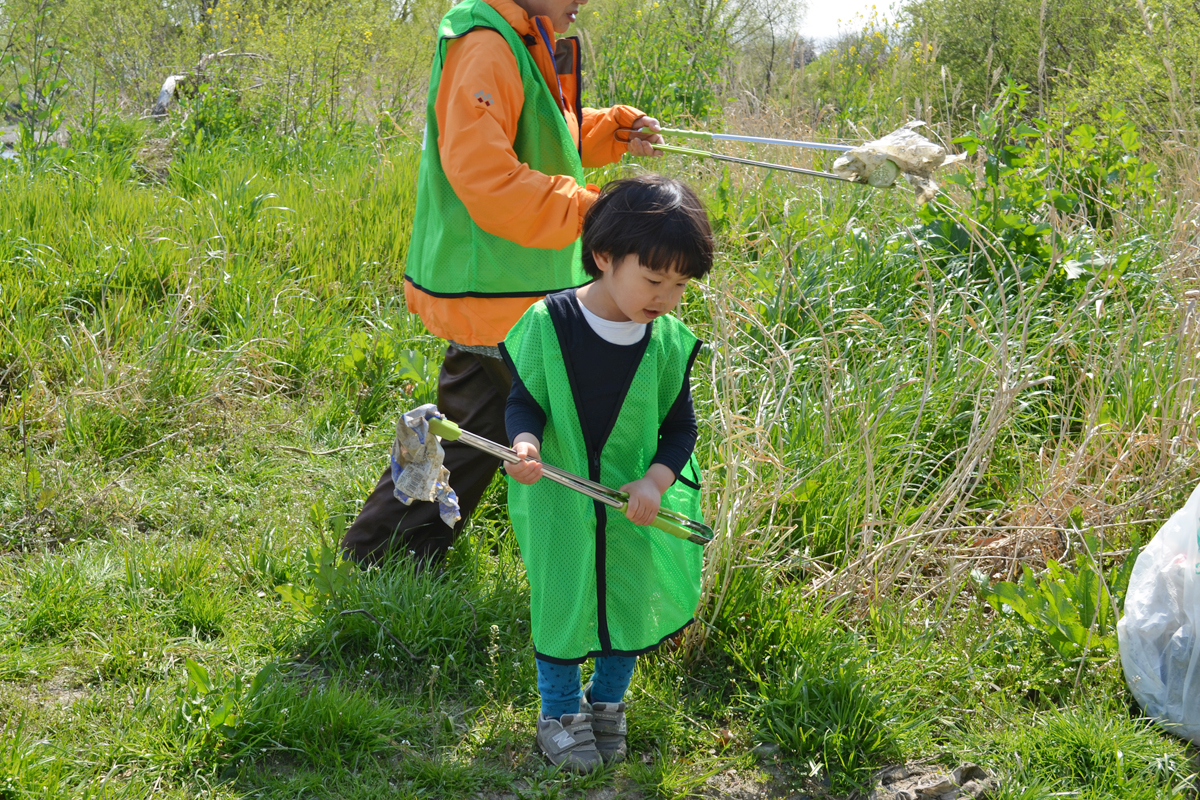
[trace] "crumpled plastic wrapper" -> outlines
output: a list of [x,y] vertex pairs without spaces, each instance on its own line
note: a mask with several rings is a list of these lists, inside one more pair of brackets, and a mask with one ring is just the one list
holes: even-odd
[[877,140],[863,144],[844,153],[835,160],[831,170],[840,177],[874,186],[891,186],[899,174],[903,174],[915,190],[918,202],[925,203],[933,199],[939,190],[933,176],[937,169],[964,160],[965,154],[947,155],[946,150],[913,130],[925,123],[915,120]]
[[394,496],[404,504],[409,505],[415,500],[439,503],[439,516],[446,525],[452,527],[461,517],[457,496],[449,484],[450,473],[443,463],[445,454],[437,436],[430,432],[428,422],[429,418],[445,418],[434,404],[425,404],[402,415],[397,424],[397,434],[391,450],[391,467],[394,486]]

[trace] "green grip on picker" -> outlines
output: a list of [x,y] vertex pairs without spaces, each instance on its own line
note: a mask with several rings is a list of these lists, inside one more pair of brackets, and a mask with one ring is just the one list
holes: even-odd
[[677,538],[685,540],[690,540],[692,536],[692,532],[662,516],[657,516],[650,525]]
[[713,138],[713,134],[708,132],[683,129],[678,129],[662,128],[658,133],[678,136],[684,138],[694,138],[707,140],[711,141]]
[[447,419],[437,417],[428,419],[429,430],[436,435],[448,441],[454,441],[460,438],[461,430],[457,424]]

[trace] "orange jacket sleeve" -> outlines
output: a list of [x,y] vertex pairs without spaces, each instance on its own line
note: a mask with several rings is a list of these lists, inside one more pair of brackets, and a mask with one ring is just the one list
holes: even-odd
[[589,168],[602,166],[618,161],[627,151],[627,143],[618,141],[615,135],[618,128],[629,128],[634,120],[644,115],[638,109],[625,105],[617,105],[604,109],[584,108],[581,128],[583,165]]
[[519,160],[513,147],[524,97],[517,61],[504,38],[492,30],[477,30],[449,43],[434,109],[440,133],[437,145],[447,179],[477,225],[488,232],[527,247],[561,249],[572,244],[581,234],[583,215],[597,197],[595,190],[579,186],[571,176],[542,174]]

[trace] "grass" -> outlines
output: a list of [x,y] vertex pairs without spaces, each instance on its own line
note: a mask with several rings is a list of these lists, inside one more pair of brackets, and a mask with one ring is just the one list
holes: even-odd
[[[1190,750],[1138,717],[1111,650],[1068,661],[1016,618],[994,613],[974,590],[978,580],[1004,580],[1098,533],[1112,567],[1133,534],[1150,535],[1196,478],[1193,394],[1197,334],[1180,291],[1188,262],[1171,193],[1141,198],[1104,231],[1063,217],[1058,255],[1048,263],[1010,259],[958,194],[939,210],[966,230],[965,250],[939,241],[903,194],[821,186],[667,160],[655,165],[685,176],[702,190],[720,238],[721,263],[711,279],[690,292],[680,313],[708,343],[694,376],[708,517],[720,535],[708,551],[701,621],[680,647],[640,659],[630,697],[630,762],[584,779],[556,774],[532,750],[537,703],[524,576],[497,483],[441,573],[415,573],[406,563],[366,572],[337,568],[330,547],[376,481],[398,412],[432,399],[440,345],[404,312],[401,283],[416,147],[345,136],[321,142],[211,141],[205,151],[180,152],[157,183],[127,146],[26,175],[10,164],[0,178],[0,675],[0,797],[573,797],[613,790],[630,797],[718,796],[722,791],[845,797],[881,765],[909,760],[977,761],[1000,775],[1003,798],[1194,796]],[[1066,279],[1061,261],[1088,248],[1124,258],[1123,271]]]

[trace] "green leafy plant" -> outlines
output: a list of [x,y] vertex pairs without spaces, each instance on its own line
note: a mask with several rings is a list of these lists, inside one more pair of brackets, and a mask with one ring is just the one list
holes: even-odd
[[[1055,177],[1071,188],[1078,200],[1073,211],[1082,212],[1094,228],[1100,230],[1109,229],[1124,206],[1143,203],[1154,194],[1154,183],[1158,176],[1158,167],[1143,151],[1142,134],[1120,106],[1104,105],[1097,110],[1096,124],[1086,123],[1075,125],[1060,123],[1058,135],[1064,146],[1047,148],[1046,158]],[[1067,119],[1078,118],[1072,109],[1067,112]]]
[[938,199],[922,208],[920,236],[934,253],[941,252],[944,262],[967,258],[977,277],[990,277],[995,269],[1016,272],[1024,279],[1041,277],[1059,254],[1087,250],[1067,259],[1060,280],[1073,279],[1084,273],[1119,276],[1130,262],[1128,252],[1111,257],[1095,252],[1095,235],[1068,240],[1057,220],[1066,217],[1080,218],[1094,235],[1112,228],[1118,208],[1133,210],[1145,205],[1153,195],[1157,168],[1142,152],[1140,133],[1120,108],[1106,107],[1100,112],[1100,129],[1091,124],[1054,123],[1029,114],[1030,89],[1010,81],[1000,92],[992,107],[978,115],[976,129],[953,139],[983,167],[979,176],[965,170],[945,176],[946,184],[962,189],[968,201],[960,207]]
[[185,98],[181,104],[187,113],[182,122],[177,138],[182,147],[200,150],[209,142],[240,138],[255,128],[252,112],[236,91],[217,82],[208,82],[198,87],[195,93]]
[[423,354],[407,348],[398,348],[384,335],[369,336],[365,331],[358,331],[350,337],[347,351],[341,362],[346,378],[348,391],[353,392],[355,413],[364,427],[375,425],[392,409],[397,393],[413,394],[415,389],[429,384],[431,377],[431,366]]
[[27,515],[38,514],[46,510],[57,496],[57,489],[47,485],[42,474],[36,467],[30,466],[27,470],[25,484]]
[[[340,610],[345,592],[358,573],[355,563],[341,559],[341,551],[330,543],[324,532],[326,516],[324,503],[319,501],[310,507],[310,519],[321,533],[321,543],[309,547],[305,554],[305,567],[303,573],[307,587],[291,583],[275,587],[277,593],[300,615],[307,618],[320,617],[330,605]],[[332,520],[334,541],[340,542],[344,531],[345,522],[341,516],[333,516]]]
[[992,234],[988,246],[991,258],[980,263],[1012,264],[1026,278],[1051,261],[1053,229],[1046,218],[1048,209],[1053,208],[1064,213],[1072,209],[1078,198],[1046,186],[1042,179],[1046,171],[1036,163],[1036,142],[1044,135],[1043,128],[1026,120],[1025,112],[1029,96],[1027,87],[1010,82],[999,94],[993,107],[979,115],[977,129],[953,140],[971,156],[982,160],[982,182],[970,173],[963,171],[946,176],[946,182],[965,191],[969,199],[965,214],[969,221],[963,220],[948,206],[936,201],[928,204],[921,211],[923,232],[934,248],[950,255],[963,255],[981,248],[968,226],[973,223]]
[[[728,649],[754,689],[745,698],[763,740],[773,741],[798,762],[823,771],[837,793],[860,789],[873,769],[900,757],[902,738],[920,721],[920,714],[903,715],[905,690],[871,668],[873,654],[862,637],[847,629],[842,618],[849,613],[845,601],[835,600],[827,607],[818,599],[804,598],[796,588],[760,588],[752,576],[742,576],[734,591],[739,607],[728,607],[719,623],[733,640]],[[791,609],[786,615],[780,615],[777,604]]]
[[984,600],[1002,614],[1013,615],[1029,630],[1035,633],[1064,660],[1073,661],[1097,651],[1102,659],[1116,651],[1115,627],[1119,605],[1123,599],[1137,554],[1136,546],[1108,582],[1095,565],[1095,555],[1101,551],[1101,543],[1095,536],[1087,535],[1082,540],[1088,555],[1079,555],[1073,572],[1051,558],[1041,578],[1026,564],[1019,582],[1000,582],[982,589]]
[[270,663],[261,669],[248,681],[241,675],[218,669],[212,671],[189,657],[185,663],[188,681],[178,694],[178,705],[175,720],[176,728],[184,737],[193,756],[200,757],[206,752],[218,752],[224,743],[237,737],[243,711],[265,688],[275,676],[276,670]]
[[775,681],[756,708],[766,732],[785,749],[802,761],[812,761],[822,764],[836,792],[860,787],[873,768],[900,756],[897,734],[906,723],[871,675],[853,658],[834,665],[808,663],[797,666],[791,674]]

